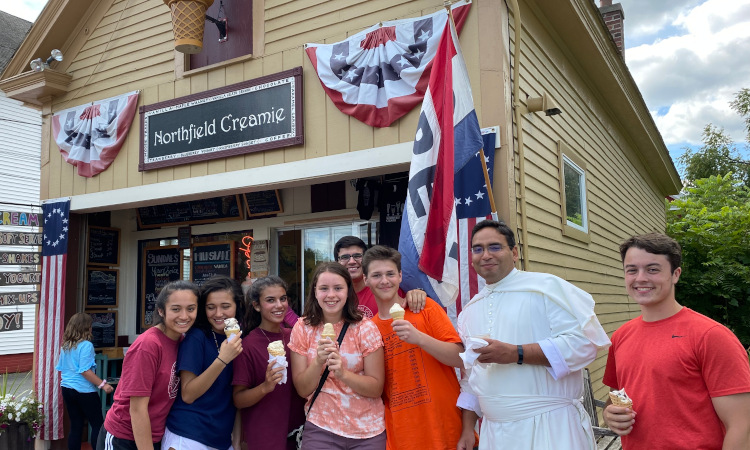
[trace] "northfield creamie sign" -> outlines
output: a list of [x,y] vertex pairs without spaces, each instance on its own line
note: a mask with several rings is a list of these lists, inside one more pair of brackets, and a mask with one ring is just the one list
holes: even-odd
[[142,171],[265,150],[304,144],[302,108],[302,68],[298,67],[283,72],[180,98],[141,107],[141,146],[139,170]]

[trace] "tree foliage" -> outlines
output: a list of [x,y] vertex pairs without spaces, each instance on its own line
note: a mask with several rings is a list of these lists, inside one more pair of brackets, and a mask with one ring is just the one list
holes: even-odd
[[750,187],[750,162],[742,160],[734,142],[725,132],[723,128],[718,128],[709,123],[704,129],[702,135],[703,145],[698,151],[694,151],[686,147],[684,152],[677,160],[684,169],[684,176],[690,185],[696,180],[709,177],[713,175],[724,175],[732,173],[734,178],[741,181],[746,185]]
[[730,106],[741,116],[744,118],[747,135],[746,136],[746,140],[750,143],[750,89],[746,88],[742,88],[735,96],[735,100],[730,102]]
[[681,244],[683,251],[683,271],[675,293],[680,303],[727,325],[738,337],[746,348],[750,345],[750,188],[731,173],[695,180],[692,186],[687,188],[683,195],[668,205],[667,216],[667,233]]

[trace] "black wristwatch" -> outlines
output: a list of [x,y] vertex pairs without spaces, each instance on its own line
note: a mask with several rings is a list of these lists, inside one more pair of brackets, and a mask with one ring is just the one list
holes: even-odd
[[518,357],[517,363],[518,365],[522,365],[523,363],[523,359],[524,355],[523,354],[523,349],[522,345],[517,345]]

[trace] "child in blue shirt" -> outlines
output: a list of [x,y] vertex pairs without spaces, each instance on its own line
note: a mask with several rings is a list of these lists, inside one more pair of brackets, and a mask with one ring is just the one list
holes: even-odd
[[103,422],[100,397],[97,390],[101,389],[108,393],[113,392],[113,387],[96,375],[93,370],[96,366],[94,348],[92,342],[92,319],[90,315],[85,313],[77,313],[72,316],[67,325],[64,333],[62,347],[59,359],[55,369],[61,371],[63,400],[70,419],[70,431],[68,435],[68,450],[80,450],[81,446],[84,417],[92,428],[92,435],[95,441]]

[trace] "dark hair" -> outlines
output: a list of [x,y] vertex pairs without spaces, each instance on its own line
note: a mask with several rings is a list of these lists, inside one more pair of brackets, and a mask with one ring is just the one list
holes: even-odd
[[238,321],[244,338],[247,332],[245,325],[246,307],[241,288],[237,281],[226,276],[221,275],[212,277],[201,286],[196,320],[195,325],[198,329],[202,330],[208,338],[213,328],[208,321],[206,310],[207,299],[210,294],[216,292],[228,292],[234,301],[236,308],[235,317]]
[[381,245],[376,245],[365,252],[362,262],[363,273],[367,276],[369,265],[371,262],[380,260],[385,261],[390,261],[394,263],[399,271],[401,271],[401,254],[396,250],[390,247]]
[[75,349],[80,342],[86,340],[92,341],[93,338],[91,330],[93,319],[88,313],[75,313],[69,320],[64,331],[62,349],[67,350]]
[[260,304],[261,297],[265,288],[277,286],[283,288],[285,292],[288,291],[288,285],[284,280],[277,276],[272,275],[258,279],[251,285],[246,295],[247,311],[245,321],[248,327],[248,332],[257,327],[261,324],[262,320],[260,312],[255,310],[254,305],[256,303]]
[[629,238],[620,245],[620,253],[623,264],[627,251],[633,247],[644,250],[648,253],[667,256],[670,264],[672,274],[677,268],[681,267],[682,258],[681,247],[677,241],[664,234],[655,232],[652,232],[647,234],[634,236]]
[[342,312],[343,319],[347,322],[352,323],[358,322],[362,320],[362,314],[358,307],[358,300],[351,277],[345,267],[338,263],[334,262],[323,262],[318,265],[312,277],[305,304],[304,314],[304,323],[315,327],[323,323],[323,313],[322,309],[318,303],[315,293],[318,279],[321,274],[328,272],[341,276],[345,280],[347,287],[347,300]]
[[513,249],[516,245],[515,235],[508,225],[501,221],[487,220],[483,220],[475,225],[472,230],[472,241],[475,234],[481,230],[485,228],[492,228],[496,230],[500,234],[505,236],[509,249]]
[[345,248],[353,246],[357,246],[361,248],[363,253],[367,250],[367,246],[363,240],[355,236],[344,236],[338,240],[334,247],[333,255],[334,257],[334,261],[338,261],[339,251],[343,248]]
[[200,295],[199,289],[193,282],[182,280],[177,280],[169,283],[162,288],[155,301],[155,309],[152,318],[152,325],[157,325],[163,323],[164,319],[163,315],[165,312],[167,302],[172,293],[182,290],[190,290],[198,299]]

